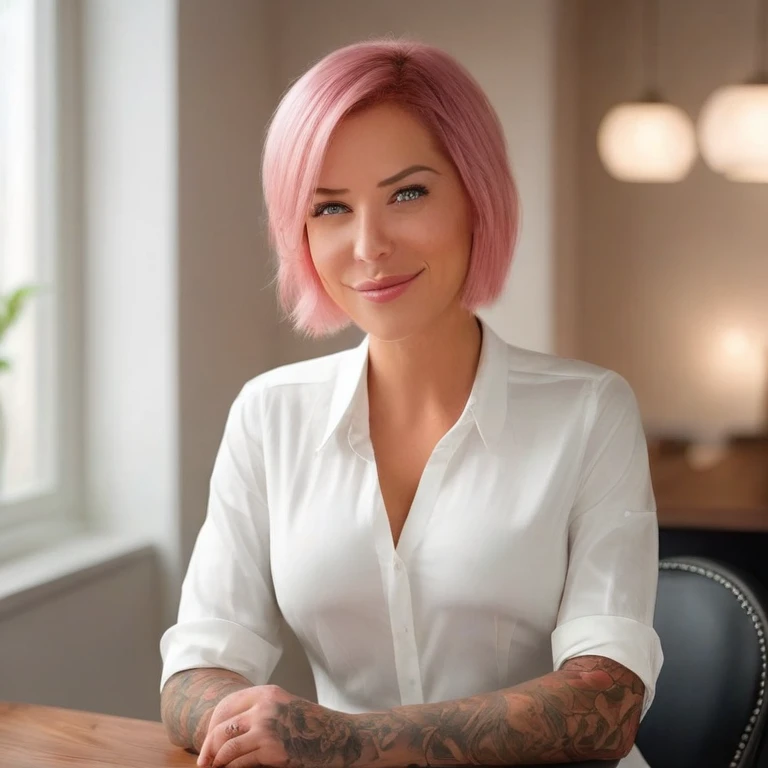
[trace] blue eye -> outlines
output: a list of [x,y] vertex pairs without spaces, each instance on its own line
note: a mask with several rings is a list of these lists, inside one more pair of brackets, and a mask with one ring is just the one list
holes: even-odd
[[323,204],[317,205],[313,211],[313,216],[317,217],[325,215],[334,215],[333,209],[342,209],[346,207],[341,204],[337,203],[325,203]]
[[[397,190],[394,195],[394,201],[398,204],[406,203],[412,201],[417,200],[429,194],[427,188],[422,185],[413,185],[408,187]],[[344,212],[344,210],[349,210],[346,205],[339,203],[330,202],[318,204],[312,211],[312,217],[330,216],[334,216]]]

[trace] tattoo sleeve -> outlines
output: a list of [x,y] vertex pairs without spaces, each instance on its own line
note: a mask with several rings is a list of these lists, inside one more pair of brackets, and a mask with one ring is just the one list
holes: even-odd
[[633,745],[640,718],[645,687],[636,676],[620,664],[602,657],[579,657],[568,662],[558,671],[505,690],[453,701],[398,707],[386,712],[351,715],[326,710],[327,715],[319,719],[298,710],[308,702],[295,702],[285,706],[272,727],[282,740],[292,766],[308,764],[348,768],[389,768],[407,766],[513,765],[622,758]]
[[171,742],[175,745],[199,752],[207,733],[208,723],[217,704],[228,695],[252,685],[248,680],[234,672],[216,668],[186,670],[173,675],[163,688],[161,699],[161,717]]

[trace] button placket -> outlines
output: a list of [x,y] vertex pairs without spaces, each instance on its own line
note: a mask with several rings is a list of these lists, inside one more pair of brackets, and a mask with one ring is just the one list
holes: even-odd
[[397,550],[398,555],[406,564],[422,539],[435,508],[445,474],[452,457],[472,428],[472,423],[467,421],[458,425],[438,443],[427,463],[420,479],[412,505],[402,531]]
[[392,576],[390,580],[389,599],[390,619],[392,630],[396,670],[402,705],[423,703],[423,695],[419,662],[414,630],[410,587],[407,570],[396,553],[392,562]]
[[411,555],[420,542],[436,504],[443,478],[451,458],[466,437],[472,426],[471,420],[460,424],[437,445],[424,470],[411,508],[402,531],[398,547],[393,549],[391,533],[383,503],[381,498],[381,514],[377,519],[385,521],[386,538],[391,558],[380,557],[380,561],[388,588],[389,609],[397,678],[402,704],[420,704],[424,702],[418,651],[416,643],[410,585],[407,564]]

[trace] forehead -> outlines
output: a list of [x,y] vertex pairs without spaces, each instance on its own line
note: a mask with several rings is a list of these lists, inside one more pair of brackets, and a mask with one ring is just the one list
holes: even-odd
[[410,112],[398,105],[386,103],[371,107],[347,117],[339,123],[330,140],[321,170],[322,186],[334,186],[325,182],[329,176],[352,173],[361,174],[368,172],[379,178],[383,178],[411,164],[423,163],[428,159],[435,163],[440,162],[441,155],[431,134],[424,124]]

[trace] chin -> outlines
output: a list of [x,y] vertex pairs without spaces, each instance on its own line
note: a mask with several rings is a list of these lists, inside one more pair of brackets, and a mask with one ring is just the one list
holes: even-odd
[[386,342],[393,342],[405,339],[425,329],[435,318],[427,317],[420,312],[414,317],[414,313],[393,311],[389,309],[377,312],[368,312],[353,317],[355,324],[365,333],[376,339]]

